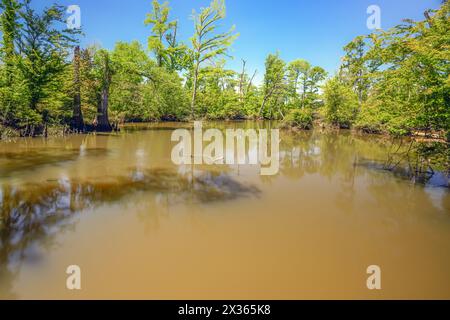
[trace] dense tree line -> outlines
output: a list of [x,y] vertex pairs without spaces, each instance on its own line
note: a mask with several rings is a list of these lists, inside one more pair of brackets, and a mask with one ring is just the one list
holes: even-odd
[[237,71],[225,69],[230,46],[239,37],[232,26],[226,33],[217,29],[226,15],[224,0],[213,0],[210,5],[193,14],[194,32],[188,44],[178,39],[180,25],[171,15],[170,4],[153,1],[151,11],[143,21],[150,30],[146,49],[138,42],[118,42],[111,51],[94,46],[80,49],[78,42],[82,32],[67,29],[64,19],[65,9],[55,4],[39,13],[32,9],[31,0],[0,0],[2,12],[0,18],[2,41],[0,52],[0,126],[26,135],[47,134],[51,127],[68,128],[74,131],[109,131],[122,122],[203,119],[272,119],[283,120],[284,125],[310,129],[315,120],[342,128],[356,128],[369,132],[384,132],[403,135],[415,131],[448,132],[450,123],[449,116],[449,4],[445,1],[439,10],[426,12],[426,20],[418,22],[407,20],[403,24],[386,31],[358,37],[346,46],[341,68],[337,74],[329,79],[325,70],[301,59],[285,63],[276,52],[266,57],[264,79],[260,86],[255,83],[256,70],[247,70],[247,61],[242,60],[242,70]]
[[332,124],[343,127],[353,126],[368,132],[383,132],[399,135],[411,134],[415,131],[448,133],[450,126],[450,80],[449,76],[450,66],[450,5],[446,0],[439,10],[425,12],[425,20],[417,22],[409,20],[389,30],[371,34],[365,37],[357,37],[345,47],[345,54],[339,73],[327,82],[324,88],[325,116]]

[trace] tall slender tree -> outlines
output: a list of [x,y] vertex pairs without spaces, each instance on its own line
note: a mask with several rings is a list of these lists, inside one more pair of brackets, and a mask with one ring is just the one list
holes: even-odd
[[[278,54],[270,54],[266,59],[265,65],[266,71],[264,79],[263,92],[263,98],[259,112],[259,116],[262,117],[266,106],[270,100],[279,107],[279,102],[280,98],[285,91],[286,87],[286,63],[281,59]],[[272,113],[272,105],[269,105],[270,109],[270,113]],[[284,116],[280,108],[279,109],[280,113],[284,118]]]
[[365,37],[359,36],[344,47],[345,54],[341,71],[344,80],[353,87],[354,90],[358,97],[360,107],[367,96],[367,92],[369,84],[367,75],[368,73],[368,69],[366,63],[366,46]]
[[19,30],[19,25],[18,21],[19,17],[19,11],[22,5],[16,0],[1,0],[0,7],[3,11],[0,16],[0,29],[3,37],[2,42],[2,46],[0,50],[5,66],[5,74],[3,87],[5,91],[3,102],[3,108],[2,113],[3,115],[2,120],[7,122],[14,117],[14,104],[11,100],[14,70],[16,62],[16,52],[15,41],[17,41]]
[[21,73],[27,88],[28,102],[28,111],[34,122],[40,120],[45,124],[56,110],[61,104],[59,93],[61,92],[63,84],[62,77],[70,65],[67,60],[77,41],[75,35],[80,33],[80,30],[70,30],[66,28],[65,13],[65,7],[56,5],[44,9],[42,13],[36,11],[31,5],[31,0],[26,0],[20,14],[22,27],[20,29],[20,35],[18,41],[18,45],[20,57],[18,64]]
[[80,47],[76,45],[74,52],[73,64],[74,72],[74,85],[73,83],[74,88],[73,113],[72,121],[71,125],[72,129],[79,131],[84,131],[84,121],[81,106],[81,90],[80,67]]
[[148,14],[144,24],[152,26],[152,33],[148,39],[148,49],[154,53],[155,55],[158,67],[164,67],[170,71],[179,71],[185,68],[187,64],[186,58],[187,54],[187,49],[186,45],[179,43],[177,38],[178,34],[178,20],[170,20],[170,8],[168,2],[160,3],[156,0],[153,0],[152,5],[152,12]]
[[297,59],[288,64],[288,71],[289,81],[291,85],[291,94],[296,100],[301,89],[301,105],[304,106],[306,97],[307,85],[308,80],[311,67],[310,63],[305,60],[301,59]]
[[158,66],[162,67],[167,58],[167,50],[166,46],[164,42],[168,34],[169,30],[175,26],[175,22],[169,21],[169,17],[170,9],[168,6],[168,1],[161,4],[156,0],[152,0],[152,12],[148,14],[146,19],[144,23],[152,26],[152,35],[148,39],[148,47],[150,51],[154,52]]
[[0,25],[3,38],[2,40],[3,48],[2,47],[3,60],[6,66],[6,85],[9,86],[12,84],[12,75],[13,71],[14,59],[16,53],[15,48],[15,42],[17,39],[19,26],[18,22],[19,14],[19,10],[21,7],[20,3],[16,0],[1,0],[0,7],[3,11],[0,16]]
[[225,0],[213,0],[209,7],[203,8],[201,9],[200,13],[193,12],[193,17],[195,29],[194,35],[191,39],[193,50],[193,66],[192,75],[193,79],[191,105],[191,115],[193,119],[195,116],[195,108],[198,86],[198,82],[200,69],[203,63],[209,60],[212,60],[222,55],[227,55],[228,49],[237,37],[239,35],[234,33],[234,25],[228,32],[222,33],[217,31],[219,21],[225,18],[226,14]]
[[98,70],[98,74],[100,81],[101,86],[98,98],[98,104],[97,115],[95,123],[95,130],[99,132],[108,132],[112,131],[112,127],[109,121],[109,103],[110,89],[113,73],[113,68],[112,70],[110,55],[108,51],[104,49],[100,49],[97,53],[96,61]]

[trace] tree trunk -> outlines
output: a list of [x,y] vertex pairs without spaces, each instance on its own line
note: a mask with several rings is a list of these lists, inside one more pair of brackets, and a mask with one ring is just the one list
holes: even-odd
[[[171,48],[174,49],[177,47],[177,37],[178,27],[178,23],[176,20],[174,23],[173,29],[173,33],[169,40],[168,40],[170,49]],[[170,63],[170,70],[172,71],[176,71],[177,69],[177,61],[173,53],[169,55]]]
[[271,98],[277,88],[276,86],[273,86],[268,93],[264,96],[263,100],[259,113],[259,117],[261,118],[263,112],[266,104],[268,100],[269,99]]
[[424,14],[425,17],[430,27],[432,27],[433,26],[432,19],[430,15],[430,12],[429,11],[425,11]]
[[305,78],[303,82],[303,86],[302,99],[302,108],[306,107],[305,106],[306,95],[307,85],[307,79],[305,75]]
[[80,46],[75,47],[74,56],[74,90],[73,113],[72,121],[71,125],[72,129],[81,132],[85,131],[84,121],[81,108],[81,93],[80,70]]
[[112,74],[109,64],[109,56],[106,55],[105,57],[104,76],[102,89],[101,94],[99,101],[97,116],[96,123],[96,132],[112,132],[112,127],[109,121],[108,115],[109,99],[109,92]]
[[110,132],[112,131],[112,127],[109,122],[108,114],[109,98],[109,87],[105,86],[104,86],[102,90],[101,97],[100,101],[99,101],[96,125],[96,131],[99,132]]
[[245,95],[247,95],[250,90],[253,83],[255,77],[257,73],[257,70],[256,69],[254,73],[253,74],[253,75],[250,80],[247,86],[247,88],[245,92]]
[[267,101],[269,97],[265,96],[267,97],[264,97],[262,104],[259,111],[259,116],[261,119],[265,106]]
[[245,75],[246,61],[244,60],[242,60],[243,64],[242,72],[240,76],[239,89],[239,98],[241,103],[243,102],[244,98],[244,81]]
[[[162,53],[161,49],[158,49],[157,52],[157,66],[161,68],[163,66],[163,62]],[[160,43],[162,44],[163,35],[160,32],[159,39]]]
[[297,73],[294,84],[294,97],[297,97],[298,95],[298,86],[299,74]]
[[198,73],[199,71],[199,63],[197,62],[195,67],[194,74],[193,90],[191,104],[191,116],[193,120],[195,117],[195,104],[197,92]]

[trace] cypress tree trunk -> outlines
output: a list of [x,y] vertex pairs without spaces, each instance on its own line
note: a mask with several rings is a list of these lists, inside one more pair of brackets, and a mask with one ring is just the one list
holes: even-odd
[[81,92],[80,69],[80,46],[76,46],[74,52],[74,90],[73,113],[72,121],[71,125],[72,129],[81,132],[85,131],[85,127],[81,107]]
[[96,131],[99,132],[110,132],[112,131],[112,127],[109,122],[108,114],[109,100],[109,89],[110,88],[105,85],[102,89],[101,98],[99,102],[98,109],[97,118],[97,122]]
[[103,82],[101,94],[98,107],[96,126],[96,131],[101,132],[112,132],[112,127],[109,121],[108,115],[109,101],[109,92],[112,75],[112,72],[110,68],[109,61],[109,57],[107,52],[104,57],[104,69]]

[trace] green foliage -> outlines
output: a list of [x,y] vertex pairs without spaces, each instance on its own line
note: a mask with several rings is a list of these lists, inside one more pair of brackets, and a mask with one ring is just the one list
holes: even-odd
[[357,95],[360,104],[367,99],[368,90],[370,86],[369,76],[368,75],[370,67],[368,65],[368,59],[365,54],[365,50],[367,45],[364,37],[359,36],[344,47],[345,54],[343,58],[343,63],[340,70],[340,79],[347,85],[351,87]]
[[154,64],[143,50],[138,42],[126,43],[118,42],[111,54],[111,60],[114,67],[114,74],[112,78],[111,89],[111,110],[120,121],[144,120],[148,120],[152,117],[147,108],[143,109],[144,105],[144,87],[145,85],[144,78],[150,74],[150,69],[156,66]]
[[14,89],[14,84],[16,83],[17,73],[17,58],[14,41],[17,38],[19,30],[18,17],[19,10],[21,6],[16,0],[2,0],[0,3],[0,7],[3,11],[0,17],[0,29],[3,36],[0,52],[1,57],[4,64],[0,68],[1,75],[0,78],[0,100],[2,103],[0,110],[0,121],[3,123],[7,123],[11,124],[16,115],[15,112],[15,106],[19,103],[20,99]]
[[147,18],[144,23],[152,26],[152,33],[148,39],[148,49],[155,54],[158,67],[164,67],[171,71],[179,71],[187,67],[188,61],[187,52],[187,45],[177,43],[178,21],[169,21],[170,8],[168,6],[168,1],[161,4],[156,0],[153,0],[152,5],[152,13],[147,14]]
[[319,89],[319,85],[321,81],[325,80],[327,73],[323,68],[316,66],[312,67],[308,61],[302,59],[298,59],[291,62],[288,67],[289,95],[289,103],[294,107],[313,107],[314,101],[318,99],[319,95],[318,93]]
[[273,110],[275,106],[278,110],[278,116],[284,117],[281,109],[285,96],[287,93],[286,68],[286,63],[280,58],[278,53],[274,54],[269,54],[266,59],[265,66],[266,72],[264,77],[263,92],[263,97],[259,114],[260,117],[268,118],[272,118],[276,117]]
[[372,69],[366,78],[370,80],[370,88],[367,101],[363,104],[361,112],[358,118],[357,126],[363,130],[387,132],[397,135],[409,134],[414,131],[448,131],[450,126],[450,102],[449,69],[448,65],[450,58],[450,25],[449,20],[450,4],[446,1],[439,10],[432,12],[426,12],[427,20],[418,22],[407,20],[401,25],[379,34],[371,35],[368,39],[370,46],[363,58]]
[[220,61],[216,66],[207,67],[203,68],[199,74],[197,98],[198,115],[211,119],[232,119],[239,118],[240,114],[238,96],[235,90],[237,83],[237,74],[233,71],[224,69],[224,61]]
[[67,119],[70,108],[70,85],[67,80],[70,76],[67,60],[70,50],[75,41],[76,31],[66,30],[64,18],[65,11],[63,7],[56,5],[46,8],[40,13],[31,8],[30,0],[18,1],[6,0],[1,2],[4,9],[1,19],[1,28],[4,32],[3,37],[2,58],[5,63],[1,68],[0,93],[2,122],[7,125],[24,130],[24,134],[33,133],[48,124],[58,123]]
[[187,91],[182,87],[182,80],[176,72],[169,72],[165,69],[156,67],[151,70],[151,81],[147,83],[144,88],[144,109],[148,117],[141,120],[147,120],[151,119],[158,120],[170,120],[175,121],[187,119],[188,114],[189,96]]
[[354,121],[358,104],[358,98],[357,96],[348,85],[344,84],[339,78],[334,77],[327,81],[324,87],[324,99],[325,101],[324,112],[326,120],[332,125],[342,128],[350,128]]
[[209,6],[201,9],[200,13],[193,12],[192,18],[194,19],[195,33],[191,39],[193,50],[192,84],[191,112],[191,116],[194,117],[196,112],[195,107],[199,82],[200,69],[203,63],[210,61],[214,61],[216,58],[227,54],[229,48],[238,36],[238,34],[234,34],[234,25],[228,32],[222,33],[217,31],[219,21],[225,18],[226,12],[225,4],[224,0],[213,0]]
[[304,109],[306,108],[313,109],[317,107],[319,98],[319,89],[320,83],[326,78],[326,73],[323,68],[316,66],[312,67],[310,63],[302,59],[298,59],[291,62],[287,65],[277,54],[270,54],[266,59],[266,68],[265,79],[263,87],[263,94],[259,116],[272,119],[283,119],[286,113],[288,113],[292,110]]
[[291,128],[291,127],[305,130],[309,130],[312,129],[313,125],[314,117],[312,109],[308,108],[305,108],[301,109],[291,110],[283,121],[282,126],[286,128]]
[[129,121],[179,120],[183,119],[187,116],[188,96],[182,85],[181,79],[176,72],[170,71],[163,67],[159,67],[147,55],[138,42],[126,43],[118,42],[115,48],[111,53],[111,64],[113,69],[113,73],[110,91],[111,115],[114,121],[122,122]]

